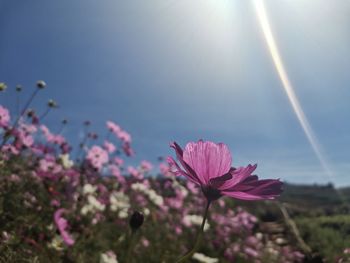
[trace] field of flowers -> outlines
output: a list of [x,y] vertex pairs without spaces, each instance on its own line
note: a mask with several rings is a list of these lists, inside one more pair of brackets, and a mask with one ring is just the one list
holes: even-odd
[[[41,115],[30,107],[38,91],[47,87],[44,81],[39,81],[30,98],[18,114],[11,114],[8,109],[0,105],[0,236],[0,262],[99,262],[104,263],[127,262],[267,262],[304,262],[307,256],[297,241],[285,243],[283,238],[270,232],[261,230],[262,220],[238,205],[235,199],[242,199],[248,202],[260,202],[265,199],[273,199],[281,194],[281,183],[277,180],[260,180],[254,175],[255,165],[231,169],[230,153],[225,145],[200,141],[188,144],[183,150],[174,142],[169,150],[169,155],[173,156],[153,164],[145,160],[135,167],[125,165],[125,159],[134,155],[131,135],[120,126],[112,121],[106,121],[106,131],[108,135],[103,138],[89,131],[91,124],[87,121],[83,124],[86,132],[83,141],[76,145],[70,145],[61,132],[54,133],[42,121],[48,112],[57,105],[54,101],[48,101],[48,111]],[[7,87],[2,83],[1,91]],[[65,119],[61,125],[68,125]],[[21,87],[17,87],[17,92],[21,92]]]

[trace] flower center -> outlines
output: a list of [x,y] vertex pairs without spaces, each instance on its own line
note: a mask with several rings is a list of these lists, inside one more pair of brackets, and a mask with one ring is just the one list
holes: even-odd
[[210,202],[219,199],[222,195],[220,191],[220,190],[217,189],[210,186],[201,186],[202,190],[205,196]]

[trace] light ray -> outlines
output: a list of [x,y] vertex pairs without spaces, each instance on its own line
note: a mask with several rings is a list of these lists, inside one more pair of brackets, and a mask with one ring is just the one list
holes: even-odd
[[254,0],[254,3],[259,22],[267,45],[277,72],[280,79],[285,92],[292,107],[303,130],[313,150],[326,174],[330,179],[334,179],[334,177],[327,160],[324,154],[321,146],[306,116],[290,81],[281,57],[273,34],[271,28],[263,0]]

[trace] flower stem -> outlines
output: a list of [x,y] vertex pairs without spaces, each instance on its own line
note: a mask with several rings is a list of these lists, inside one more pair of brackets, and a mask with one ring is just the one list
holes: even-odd
[[128,263],[132,262],[131,261],[131,256],[134,246],[135,232],[137,231],[133,230],[132,229],[129,241],[129,245],[128,248],[125,262]]
[[208,199],[206,206],[203,217],[203,220],[200,228],[196,236],[196,237],[193,248],[188,252],[176,261],[176,263],[179,263],[186,262],[186,260],[190,259],[197,249],[199,245],[203,234],[205,223],[207,218],[210,205],[210,201]]
[[42,122],[42,121],[48,114],[51,110],[51,107],[47,107],[47,108],[43,114],[39,117],[40,122]]

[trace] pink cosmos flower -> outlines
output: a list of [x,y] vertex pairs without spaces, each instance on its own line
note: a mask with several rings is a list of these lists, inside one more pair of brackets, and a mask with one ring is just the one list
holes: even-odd
[[124,160],[118,157],[115,157],[113,160],[116,165],[121,166],[124,164]]
[[116,146],[112,143],[106,140],[103,145],[104,148],[107,152],[111,154],[116,151]]
[[153,166],[149,161],[143,160],[140,165],[142,170],[145,170],[143,171],[148,172],[153,169]]
[[99,169],[103,168],[101,167],[109,161],[109,157],[107,151],[106,151],[99,146],[95,145],[96,146],[92,146],[92,148],[88,151],[86,159],[87,159],[94,168]]
[[107,128],[113,133],[116,135],[121,131],[121,130],[120,126],[115,123],[111,121],[107,121],[106,124]]
[[117,134],[119,135],[117,135],[119,139],[125,143],[130,144],[131,142],[131,135],[127,132],[123,130],[122,130]]
[[41,125],[41,130],[43,133],[46,139],[49,143],[52,143],[58,145],[62,145],[67,142],[66,141],[65,138],[61,135],[57,134],[57,135],[51,133],[49,129],[44,125]]
[[16,147],[10,144],[8,144],[4,145],[1,149],[1,152],[4,153],[9,153],[14,155],[18,155],[20,152]]
[[141,172],[137,169],[132,166],[128,166],[127,170],[129,174],[130,173],[134,178],[141,180],[145,177],[144,176],[142,172]]
[[243,200],[254,200],[273,199],[282,193],[282,182],[273,179],[263,180],[259,180],[256,175],[251,175],[258,165],[249,165],[246,167],[235,168],[231,167],[232,161],[231,153],[226,145],[222,143],[216,144],[212,142],[199,140],[198,142],[191,142],[187,144],[184,150],[175,142],[170,145],[175,149],[176,155],[183,168],[182,169],[172,157],[168,157],[168,161],[174,170],[175,175],[184,175],[191,181],[200,186],[204,194],[209,201],[215,200],[224,195]]
[[8,126],[10,119],[10,115],[8,109],[7,109],[4,107],[0,105],[0,127],[3,128]]
[[135,154],[133,149],[131,148],[130,143],[123,143],[122,148],[124,152],[127,156],[133,156]]
[[68,226],[68,223],[66,219],[62,217],[62,214],[65,213],[66,210],[62,208],[60,209],[58,209],[54,214],[54,220],[57,227],[64,242],[67,246],[72,246],[75,242],[68,232],[66,230]]

